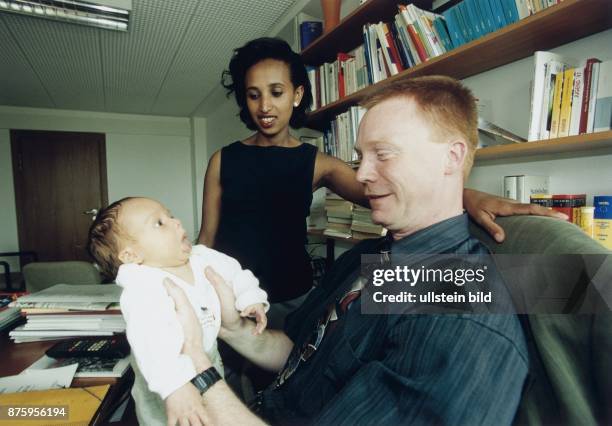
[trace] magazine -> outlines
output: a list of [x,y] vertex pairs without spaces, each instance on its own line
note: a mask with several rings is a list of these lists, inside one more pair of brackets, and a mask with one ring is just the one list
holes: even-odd
[[55,359],[45,355],[31,365],[27,370],[36,370],[59,367],[74,364],[79,364],[74,377],[77,378],[105,377],[111,378],[114,377],[122,377],[129,367],[129,356],[121,358],[105,358],[91,357],[67,358]]

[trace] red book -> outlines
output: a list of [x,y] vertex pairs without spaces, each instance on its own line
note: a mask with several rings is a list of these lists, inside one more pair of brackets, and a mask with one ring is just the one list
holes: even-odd
[[400,55],[398,49],[391,31],[387,23],[383,23],[383,30],[387,41],[390,47],[390,55],[392,60],[395,64],[397,68],[401,73],[405,68],[402,63]]
[[594,63],[602,62],[596,58],[589,58],[586,63],[584,74],[584,85],[581,111],[579,127],[579,134],[586,134],[588,117],[589,108],[589,104],[591,92],[592,68]]
[[578,207],[582,207],[586,205],[586,194],[556,194],[552,196],[552,209],[566,214],[568,217],[568,221],[572,223],[574,218],[573,216],[574,208]]
[[428,58],[426,50],[422,42],[418,36],[418,35],[414,29],[411,25],[407,25],[407,29],[410,37],[414,44],[420,59],[423,62],[427,61]]
[[344,62],[345,62],[353,56],[341,52],[337,54],[338,66],[338,87],[339,99],[346,97],[345,76],[345,66]]

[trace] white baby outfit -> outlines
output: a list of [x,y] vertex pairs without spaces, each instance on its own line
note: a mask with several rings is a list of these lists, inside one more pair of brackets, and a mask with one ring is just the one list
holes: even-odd
[[243,270],[237,260],[203,245],[194,246],[189,260],[195,282],[191,285],[174,275],[159,268],[135,264],[120,265],[116,281],[123,289],[120,300],[121,309],[127,325],[126,334],[132,350],[132,364],[135,374],[135,381],[132,391],[140,424],[149,425],[155,424],[166,425],[166,418],[163,400],[180,387],[195,377],[196,371],[191,359],[181,353],[184,340],[183,331],[176,316],[173,300],[169,297],[163,285],[164,278],[169,278],[185,292],[195,311],[202,328],[204,349],[214,366],[223,375],[223,368],[216,341],[220,326],[220,303],[216,292],[204,275],[205,267],[210,266],[232,287],[236,300],[235,308],[240,311],[253,304],[262,303],[268,310],[267,293],[260,288],[257,278],[248,270]]

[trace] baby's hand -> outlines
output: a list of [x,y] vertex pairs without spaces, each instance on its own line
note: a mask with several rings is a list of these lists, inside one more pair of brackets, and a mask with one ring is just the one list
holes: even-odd
[[263,332],[267,325],[267,317],[265,311],[264,305],[261,303],[247,306],[240,314],[241,317],[246,317],[255,318],[256,322],[256,326],[253,332],[254,335],[259,335]]

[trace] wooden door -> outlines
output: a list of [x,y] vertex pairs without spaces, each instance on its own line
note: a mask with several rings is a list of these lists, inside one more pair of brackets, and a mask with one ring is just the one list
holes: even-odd
[[96,133],[56,132],[11,130],[11,139],[19,244],[20,250],[28,250],[37,252],[40,261],[78,260],[91,260],[86,250],[87,234],[93,216],[83,213],[107,205],[107,190],[105,144],[105,135]]

